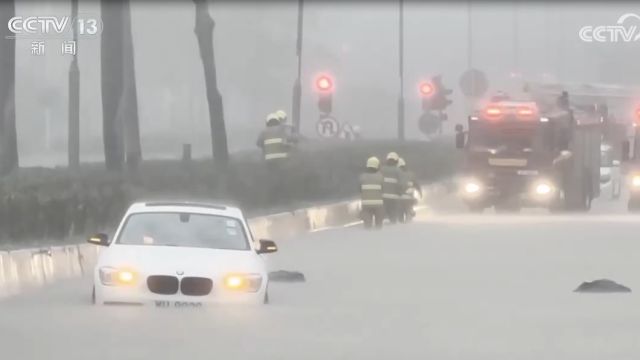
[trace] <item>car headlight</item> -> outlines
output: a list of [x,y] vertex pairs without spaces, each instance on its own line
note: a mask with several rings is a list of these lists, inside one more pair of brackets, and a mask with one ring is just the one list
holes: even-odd
[[640,175],[635,175],[632,177],[631,184],[634,188],[640,188]]
[[256,292],[260,289],[262,282],[262,276],[259,274],[227,274],[223,279],[223,283],[225,288],[229,290],[237,291],[252,292]]
[[535,189],[535,193],[538,195],[547,195],[552,192],[553,188],[550,184],[546,183],[540,183],[536,185]]
[[134,270],[128,269],[122,269],[110,267],[101,267],[99,271],[100,280],[103,285],[110,286],[128,286],[136,284],[138,279],[138,274]]

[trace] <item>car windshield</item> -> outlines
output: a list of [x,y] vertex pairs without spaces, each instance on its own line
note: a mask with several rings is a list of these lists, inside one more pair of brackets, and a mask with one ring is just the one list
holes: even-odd
[[222,216],[188,213],[141,213],[130,215],[126,220],[121,232],[116,242],[120,244],[158,246],[172,246],[202,248],[238,250],[248,250],[249,246],[246,235],[241,222],[237,219]]

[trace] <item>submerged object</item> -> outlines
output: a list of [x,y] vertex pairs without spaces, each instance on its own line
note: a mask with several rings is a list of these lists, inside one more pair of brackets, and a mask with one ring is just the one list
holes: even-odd
[[614,281],[607,279],[600,279],[589,282],[584,282],[574,290],[574,292],[593,293],[630,293],[631,289],[623,285],[619,284]]

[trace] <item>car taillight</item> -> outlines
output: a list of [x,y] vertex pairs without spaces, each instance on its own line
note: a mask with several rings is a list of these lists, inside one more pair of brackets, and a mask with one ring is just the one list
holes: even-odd
[[529,107],[521,107],[517,109],[516,113],[519,119],[530,119],[534,118],[536,114],[535,110]]
[[502,116],[502,111],[500,108],[496,107],[489,107],[485,109],[485,113],[487,117],[492,118],[498,118]]
[[518,115],[527,116],[533,115],[534,113],[534,111],[532,109],[528,108],[520,108],[518,111]]

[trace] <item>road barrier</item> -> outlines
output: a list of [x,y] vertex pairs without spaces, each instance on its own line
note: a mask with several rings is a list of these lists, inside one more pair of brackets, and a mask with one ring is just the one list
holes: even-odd
[[[0,298],[14,295],[26,290],[42,286],[66,279],[84,276],[92,273],[96,262],[100,247],[89,244],[76,244],[78,245],[58,246],[42,248],[23,249],[12,251],[0,251]],[[264,239],[272,239],[279,240],[288,239],[307,232],[317,231],[349,225],[359,221],[359,201],[351,200],[337,203],[264,216],[249,219],[249,225],[255,240]],[[447,188],[442,182],[423,187],[422,205],[447,192]]]

